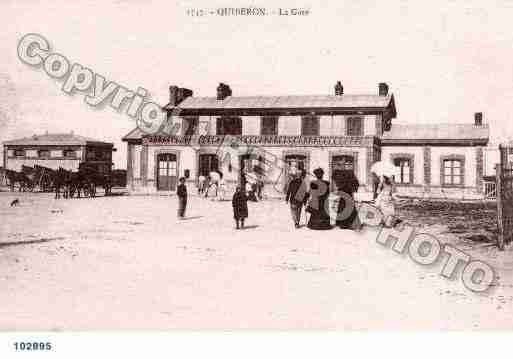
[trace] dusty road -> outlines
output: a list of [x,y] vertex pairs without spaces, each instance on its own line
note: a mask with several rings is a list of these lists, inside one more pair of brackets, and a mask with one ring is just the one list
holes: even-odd
[[[0,194],[0,329],[8,330],[127,329],[428,329],[511,329],[513,325],[513,251],[498,253],[490,250],[467,248],[474,255],[485,255],[498,272],[500,285],[484,296],[469,291],[457,280],[449,281],[439,276],[439,267],[425,268],[376,243],[376,229],[367,229],[360,234],[338,229],[320,232],[293,228],[286,203],[274,201],[250,204],[249,229],[234,231],[230,202],[213,202],[192,197],[189,201],[188,220],[176,221],[176,197],[119,197],[56,201],[48,194]],[[20,206],[12,208],[8,205],[15,196],[20,198]]]

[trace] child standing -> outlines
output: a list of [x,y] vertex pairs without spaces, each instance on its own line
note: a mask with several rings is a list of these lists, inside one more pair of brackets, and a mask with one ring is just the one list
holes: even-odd
[[[234,217],[236,224],[236,229],[244,228],[244,221],[248,216],[247,196],[241,186],[237,186],[235,193],[233,197],[232,202]],[[240,222],[240,227],[239,225]]]
[[179,180],[179,184],[177,188],[177,194],[179,203],[178,204],[178,219],[183,219],[185,218],[185,214],[187,202],[187,188],[185,184],[185,179],[186,178],[182,177]]

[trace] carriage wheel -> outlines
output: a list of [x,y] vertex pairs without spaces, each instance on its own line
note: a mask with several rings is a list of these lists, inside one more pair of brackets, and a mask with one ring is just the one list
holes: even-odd
[[90,197],[91,195],[90,191],[88,186],[87,185],[83,187],[83,193],[84,197]]

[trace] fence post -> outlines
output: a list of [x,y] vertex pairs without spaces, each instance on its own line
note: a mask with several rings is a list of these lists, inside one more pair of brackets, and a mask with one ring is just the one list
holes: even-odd
[[504,237],[503,214],[503,192],[504,190],[502,180],[502,174],[503,176],[501,165],[497,163],[496,168],[496,184],[497,218],[498,231],[497,244],[499,250],[504,251]]

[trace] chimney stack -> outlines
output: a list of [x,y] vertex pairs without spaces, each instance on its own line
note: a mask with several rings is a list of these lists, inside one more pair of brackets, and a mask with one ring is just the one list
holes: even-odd
[[388,94],[389,88],[387,84],[385,83],[379,83],[379,96],[387,96]]
[[231,88],[227,85],[223,83],[220,83],[217,88],[217,100],[223,100],[227,97],[231,96],[232,94]]
[[170,97],[169,101],[171,106],[176,106],[188,97],[192,96],[193,95],[193,91],[189,89],[184,88],[180,88],[177,86],[170,86],[169,89]]
[[343,90],[344,90],[342,85],[340,81],[337,81],[337,82],[334,88],[335,90],[335,95],[338,96],[342,96],[343,94]]
[[483,124],[482,118],[483,116],[482,112],[476,112],[474,115],[474,121],[475,126],[482,126]]

